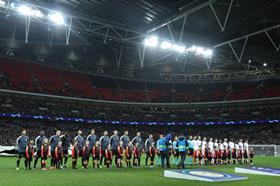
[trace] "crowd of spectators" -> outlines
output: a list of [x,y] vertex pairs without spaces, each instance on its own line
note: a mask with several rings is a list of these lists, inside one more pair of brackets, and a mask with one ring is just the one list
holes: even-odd
[[146,106],[114,104],[115,105],[105,104],[99,104],[92,102],[68,101],[64,99],[56,99],[26,96],[14,95],[9,94],[0,96],[0,113],[13,114],[21,114],[36,115],[58,117],[71,117],[89,119],[93,119],[115,121],[122,121],[143,122],[147,121],[154,122],[181,122],[186,121],[190,122],[195,121],[229,121],[252,120],[267,120],[280,119],[280,112],[279,114],[280,105],[279,101],[275,100],[268,103],[267,102],[255,104],[256,102],[239,105],[230,105],[226,104],[216,105],[211,104],[201,105],[188,105],[179,107],[173,106]]

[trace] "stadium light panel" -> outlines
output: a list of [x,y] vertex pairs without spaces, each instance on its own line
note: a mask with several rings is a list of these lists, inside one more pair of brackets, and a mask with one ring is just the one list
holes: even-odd
[[10,2],[10,7],[14,9],[15,9],[15,3],[13,1],[11,4]]
[[18,12],[22,15],[27,16],[31,16],[39,18],[43,18],[43,14],[40,10],[36,9],[34,9],[25,5],[21,5],[16,8],[17,12]]
[[25,5],[21,5],[17,7],[17,12],[18,12],[23,15],[26,16],[32,16],[32,8]]
[[169,42],[164,41],[164,42],[161,43],[161,49],[170,49],[172,46],[173,45]]
[[201,47],[196,47],[195,54],[198,55],[203,55],[204,53],[204,49]]
[[44,15],[40,10],[34,9],[32,11],[32,16],[39,18],[43,18]]
[[213,54],[213,50],[209,49],[208,49],[204,51],[203,56],[209,58],[210,56],[211,58]]
[[0,7],[6,7],[6,2],[2,0],[0,0]]
[[158,37],[154,36],[152,36],[146,39],[145,40],[144,42],[145,46],[156,47],[158,46]]
[[186,50],[190,52],[195,52],[197,47],[194,45],[188,49]]
[[48,16],[49,20],[58,25],[65,25],[65,20],[62,14],[58,12],[53,12],[55,13],[48,14]]
[[178,45],[174,44],[173,46],[172,44],[172,50],[173,50],[177,52],[181,53],[185,52],[186,47],[182,45]]

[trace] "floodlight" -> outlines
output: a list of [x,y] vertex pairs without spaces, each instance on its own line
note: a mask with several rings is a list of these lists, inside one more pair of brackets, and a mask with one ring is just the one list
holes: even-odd
[[14,9],[15,7],[15,3],[13,1],[11,4],[10,2],[10,7]]
[[65,22],[64,18],[62,14],[58,12],[53,12],[55,13],[48,14],[48,16],[49,20],[58,25],[64,25],[65,23]]
[[164,41],[164,42],[161,43],[161,49],[170,49],[172,46],[173,45],[169,42]]
[[188,49],[188,51],[193,52],[195,52],[197,47],[194,45]]
[[31,16],[32,14],[32,8],[25,5],[21,5],[17,7],[17,11],[21,14],[27,16]]
[[146,39],[145,40],[144,42],[145,46],[156,47],[158,46],[158,37],[154,36],[152,36]]
[[204,51],[203,56],[207,57],[211,57],[213,54],[213,50],[209,49],[208,49]]
[[40,10],[34,9],[32,11],[32,16],[39,18],[43,18],[44,15]]
[[6,2],[4,0],[0,0],[0,7],[6,7]]
[[204,48],[200,47],[196,47],[195,54],[198,55],[203,55],[204,52]]
[[267,63],[263,63],[263,66],[266,67],[267,65]]
[[172,44],[172,50],[176,51],[177,52],[183,53],[184,52],[186,47],[182,45],[178,45],[174,44],[173,46]]

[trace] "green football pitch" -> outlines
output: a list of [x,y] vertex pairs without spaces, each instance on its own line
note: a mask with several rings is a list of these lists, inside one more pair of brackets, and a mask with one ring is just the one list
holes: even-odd
[[[244,175],[248,177],[247,180],[227,182],[212,183],[164,178],[163,175],[164,169],[158,168],[148,168],[144,167],[140,168],[125,168],[119,169],[115,168],[109,169],[105,168],[99,169],[94,169],[90,168],[86,170],[80,168],[76,170],[69,168],[68,169],[41,171],[40,169],[32,170],[24,170],[23,165],[23,159],[21,162],[21,169],[16,172],[15,165],[16,158],[0,157],[0,186],[4,186],[8,185],[15,186],[20,186],[24,185],[29,186],[36,185],[87,185],[85,186],[93,185],[97,186],[101,185],[110,186],[114,186],[118,185],[125,186],[170,186],[193,185],[197,186],[210,185],[229,185],[236,186],[240,185],[253,186],[280,186],[280,177],[253,175]],[[256,166],[275,167],[280,167],[280,158],[266,157],[256,157],[254,160]],[[204,166],[203,168],[209,169],[226,173],[234,173],[234,165],[228,165],[226,166]],[[71,160],[69,159],[68,163],[70,168]]]

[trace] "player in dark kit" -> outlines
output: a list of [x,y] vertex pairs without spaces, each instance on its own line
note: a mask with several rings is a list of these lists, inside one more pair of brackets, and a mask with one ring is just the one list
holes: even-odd
[[26,171],[27,169],[31,170],[31,163],[34,157],[34,142],[32,139],[27,146],[26,148],[26,152],[25,165]]
[[145,147],[145,151],[146,155],[145,163],[146,167],[148,164],[149,158],[150,160],[150,155],[149,151],[151,144],[153,141],[153,136],[154,135],[150,134],[148,139],[146,139],[144,147]]
[[136,142],[138,145],[137,147],[140,151],[140,158],[139,156],[137,165],[140,166],[141,162],[141,152],[143,149],[143,144],[141,136],[141,133],[139,132],[137,132],[136,135],[137,136],[132,139],[132,143],[135,147]]
[[54,169],[56,164],[55,149],[58,144],[60,140],[61,131],[57,130],[59,131],[56,131],[56,135],[51,136],[49,142],[50,142],[51,152],[51,169]]
[[27,144],[29,143],[29,139],[27,135],[26,134],[26,130],[23,130],[21,134],[22,135],[18,137],[16,141],[16,155],[17,159],[16,163],[17,167],[16,170],[19,170],[20,160],[23,157],[25,157]]
[[36,155],[34,163],[34,169],[35,169],[38,162],[38,159],[41,158],[41,147],[44,140],[46,138],[44,134],[44,131],[41,131],[39,136],[35,139],[35,146],[37,153],[36,151]]
[[[128,131],[126,131],[123,133],[125,134],[120,137],[120,141],[124,142],[123,143],[123,147],[124,153],[123,151],[124,155],[126,152],[126,148],[130,140],[129,136],[128,135]],[[126,156],[124,156],[123,161],[123,162],[125,165],[126,167]]]
[[93,164],[93,168],[100,168],[100,167],[99,163],[102,152],[101,150],[100,143],[99,141],[96,141],[95,145],[94,145],[92,150]]
[[86,140],[90,141],[89,142],[90,151],[92,151],[93,148],[97,140],[97,136],[95,135],[95,131],[93,128],[91,131],[91,134],[87,136]]
[[149,148],[150,162],[150,166],[151,168],[154,167],[154,161],[156,153],[156,151],[155,142],[153,141],[150,146]]
[[63,156],[64,160],[63,165],[64,168],[67,168],[67,163],[69,154],[68,151],[70,147],[71,140],[67,132],[66,132],[61,136],[62,146],[63,152]]
[[112,154],[110,142],[107,146],[107,148],[105,150],[105,160],[107,168],[111,168]]
[[63,161],[63,152],[62,141],[59,141],[59,142],[55,149],[55,158],[56,156],[55,164],[57,169],[60,169],[64,167],[62,167]]
[[85,144],[83,148],[83,154],[82,152],[83,156],[82,158],[83,160],[83,165],[85,169],[88,169],[89,157],[92,151],[89,145],[89,141],[87,140],[86,139]]
[[76,141],[74,141],[72,149],[72,167],[73,169],[77,169],[77,163],[79,155],[78,142]]
[[[109,138],[107,130],[106,132],[105,130],[103,134],[104,134],[101,138],[100,136],[99,142],[100,140],[101,149],[102,153],[100,161],[100,167],[102,164],[103,159],[105,159],[105,151],[109,143]],[[104,165],[106,165],[106,161],[104,161]]]
[[81,157],[82,168],[84,167],[83,162],[83,157],[82,159],[83,155],[83,151],[84,141],[84,137],[82,135],[82,131],[80,130],[78,130],[78,134],[75,138],[75,141],[77,141],[77,145],[79,150],[79,157]]
[[50,155],[50,148],[49,143],[47,138],[46,137],[43,141],[43,143],[41,147],[41,164],[42,170],[47,170],[46,166],[46,162],[48,158]]
[[127,167],[131,167],[131,161],[133,154],[133,147],[132,142],[129,142],[127,146],[125,151],[126,161],[126,165]]
[[111,146],[113,156],[114,156],[115,161],[115,165],[118,166],[117,164],[118,154],[118,150],[119,140],[118,131],[115,130],[113,133],[114,134],[110,137],[109,142]]

